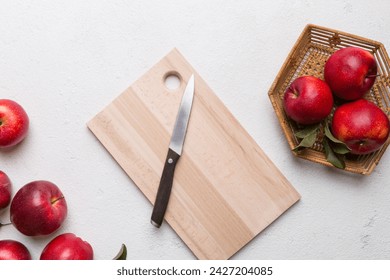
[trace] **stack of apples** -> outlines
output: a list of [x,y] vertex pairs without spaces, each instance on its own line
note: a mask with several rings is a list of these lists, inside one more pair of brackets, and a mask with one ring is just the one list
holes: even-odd
[[[325,129],[324,146],[328,161],[339,154],[349,154],[363,155],[377,151],[385,144],[389,136],[390,125],[388,116],[374,103],[364,98],[365,94],[373,87],[377,76],[377,64],[375,58],[369,51],[356,47],[347,47],[336,51],[328,59],[324,67],[324,80],[311,76],[305,76],[299,77],[293,81],[284,93],[283,105],[287,116],[304,128],[297,136],[303,140],[297,148],[310,147],[317,139],[316,135],[320,128],[318,124],[322,123],[323,131]],[[338,164],[330,160],[337,168],[346,166]]]
[[[67,215],[67,204],[64,196],[60,189],[56,185],[51,182],[42,180],[31,182],[20,188],[12,199],[12,186],[9,177],[2,171],[0,171],[0,212],[10,205],[10,217],[11,223],[18,231],[27,236],[46,236],[56,231],[63,223]],[[11,149],[21,142],[26,137],[29,126],[29,119],[24,109],[17,102],[7,99],[0,99],[0,149]],[[69,259],[88,260],[93,259],[93,250],[90,244],[84,241],[72,233],[64,233],[51,240],[43,250],[39,259],[46,260],[65,260]],[[18,241],[7,239],[5,240],[0,240],[0,260],[26,260],[31,259],[31,254],[25,245]],[[0,228],[6,224],[0,224]]]

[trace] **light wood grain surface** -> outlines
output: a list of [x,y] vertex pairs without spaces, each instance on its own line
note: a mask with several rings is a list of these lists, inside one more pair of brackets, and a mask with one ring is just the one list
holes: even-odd
[[[169,224],[199,259],[228,259],[245,245],[291,206],[301,197],[293,187],[202,79],[178,51],[174,49],[91,120],[87,123],[89,128],[150,201],[154,202],[170,138],[183,91],[192,72],[195,76],[195,96],[183,152],[176,169],[171,196],[165,218]],[[171,73],[175,73],[182,79],[178,89],[170,90],[164,85],[165,77]]]

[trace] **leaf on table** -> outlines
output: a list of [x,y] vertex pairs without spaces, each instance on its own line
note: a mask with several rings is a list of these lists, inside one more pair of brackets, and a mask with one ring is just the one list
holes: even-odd
[[113,259],[114,260],[126,260],[127,256],[127,249],[125,245],[126,244],[122,244],[122,245],[119,252],[118,253]]

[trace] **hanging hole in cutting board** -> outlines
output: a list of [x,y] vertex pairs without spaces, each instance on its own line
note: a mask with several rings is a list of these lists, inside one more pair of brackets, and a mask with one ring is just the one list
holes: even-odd
[[174,72],[169,72],[165,75],[163,80],[165,85],[168,89],[172,91],[176,90],[180,87],[182,79],[181,78],[180,74],[178,72],[172,71]]

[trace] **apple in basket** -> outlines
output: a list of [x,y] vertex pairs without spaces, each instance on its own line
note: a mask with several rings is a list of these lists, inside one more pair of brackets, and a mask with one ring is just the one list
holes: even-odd
[[306,125],[317,123],[325,119],[331,112],[333,105],[333,95],[328,85],[322,80],[313,76],[302,76],[294,80],[287,89],[284,94],[283,104],[286,115],[299,124]]
[[324,78],[335,95],[345,100],[355,100],[360,98],[371,89],[375,81],[377,73],[377,66],[375,58],[369,51],[356,47],[347,47],[337,51],[330,56],[325,65],[324,70]]
[[346,103],[338,107],[334,113],[332,124],[332,131],[334,136],[345,143],[350,149],[352,154],[367,154],[375,151],[381,148],[389,136],[389,130],[390,128],[388,116],[377,106],[373,103],[364,99],[361,99]]

